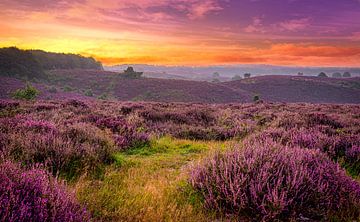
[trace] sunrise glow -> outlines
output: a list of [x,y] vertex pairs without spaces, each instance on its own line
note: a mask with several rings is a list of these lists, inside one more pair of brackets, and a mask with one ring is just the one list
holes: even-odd
[[327,0],[279,0],[275,1],[265,0],[122,0],[76,0],[72,1],[38,0],[31,1],[17,0],[0,0],[0,47],[15,46],[25,49],[39,49],[55,52],[75,53],[94,57],[106,65],[129,63],[136,63],[178,65],[251,64],[293,65],[308,66],[360,66],[360,0],[331,1]]

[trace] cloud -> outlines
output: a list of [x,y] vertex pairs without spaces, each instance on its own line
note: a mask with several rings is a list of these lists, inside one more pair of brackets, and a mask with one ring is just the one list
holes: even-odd
[[284,30],[291,31],[300,31],[306,29],[310,24],[310,18],[302,18],[300,19],[293,19],[281,22],[278,25],[279,28]]
[[265,33],[266,31],[264,26],[263,23],[264,16],[257,16],[252,19],[252,23],[245,28],[244,31],[247,33]]

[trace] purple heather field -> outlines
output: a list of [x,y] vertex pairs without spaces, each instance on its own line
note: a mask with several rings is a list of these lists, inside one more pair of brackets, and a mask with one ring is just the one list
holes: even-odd
[[157,152],[152,150],[152,141],[168,136],[177,140],[202,141],[233,141],[232,145],[215,151],[200,160],[189,164],[187,182],[194,193],[201,197],[202,208],[206,211],[215,213],[217,217],[245,221],[335,220],[346,221],[359,219],[360,199],[360,105],[309,104],[305,103],[289,104],[281,103],[209,104],[187,103],[134,102],[123,102],[71,99],[69,100],[41,100],[28,102],[24,101],[4,100],[0,101],[0,200],[1,204],[0,217],[2,221],[25,221],[29,218],[34,221],[71,221],[112,220],[103,215],[97,215],[93,208],[87,208],[90,204],[80,198],[73,185],[85,177],[100,181],[103,169],[114,164],[114,154],[121,153],[128,155],[137,150]]

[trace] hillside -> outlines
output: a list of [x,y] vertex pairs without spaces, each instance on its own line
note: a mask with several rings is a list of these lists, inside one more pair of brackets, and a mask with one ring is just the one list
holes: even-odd
[[104,71],[90,70],[55,70],[48,73],[51,77],[51,82],[58,87],[62,87],[65,85],[75,91],[81,91],[91,89],[95,96],[105,95],[108,97],[124,101],[129,100],[135,101],[139,100],[144,101],[182,102],[224,103],[235,102],[243,102],[250,101],[251,97],[247,92],[240,90],[235,90],[223,85],[209,83],[205,82],[182,80],[177,80],[150,78],[131,79],[123,78],[118,73]]
[[[259,95],[262,100],[270,102],[299,102],[322,103],[360,103],[360,78],[339,79],[331,78],[304,77],[286,76],[264,76],[223,83],[213,83],[197,81],[166,79],[149,78],[131,79],[121,77],[118,73],[98,70],[91,70],[75,69],[73,70],[56,70],[46,71],[49,77],[48,81],[32,83],[42,92],[39,98],[46,99],[85,98],[98,98],[125,101],[145,101],[178,102],[221,103],[251,102],[255,94]],[[18,79],[7,77],[1,77],[0,98],[9,98],[12,92],[24,86],[25,82]]]
[[288,76],[261,76],[259,77],[224,83],[222,84],[236,90],[246,91],[253,95],[258,94],[262,100],[273,102],[300,102],[323,103],[360,103],[360,78],[341,79],[331,78],[306,77]]
[[49,78],[45,73],[46,70],[61,69],[89,69],[102,70],[102,64],[94,59],[90,57],[89,58],[74,54],[52,53],[39,50],[22,50],[15,47],[11,47],[7,48],[0,48],[0,75],[5,76],[27,79],[39,79],[43,80]]

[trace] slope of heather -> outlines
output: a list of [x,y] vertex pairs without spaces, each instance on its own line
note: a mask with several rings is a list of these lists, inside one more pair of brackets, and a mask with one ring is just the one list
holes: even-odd
[[279,102],[300,102],[323,103],[360,103],[360,78],[351,78],[347,79],[331,78],[307,77],[285,76],[262,76],[224,83],[222,84],[224,85],[237,90],[244,90],[253,95],[258,94],[260,98],[266,101]]
[[[201,81],[149,78],[141,78],[137,79],[125,78],[120,74],[113,72],[97,70],[74,69],[70,70],[55,70],[47,71],[49,79],[40,83],[32,83],[42,92],[40,98],[45,99],[82,98],[94,98],[101,97],[107,99],[125,101],[147,101],[170,102],[190,102],[213,103],[225,103],[248,102],[252,101],[253,96],[258,94],[262,100],[270,102],[299,102],[322,103],[360,103],[360,78],[351,78],[345,79],[289,76],[264,76],[223,83],[213,83]],[[1,77],[0,90],[1,93],[0,98],[9,98],[12,92],[24,85],[25,81],[7,77]]]
[[118,73],[94,70],[55,70],[50,72],[50,76],[52,76],[52,82],[59,87],[65,84],[75,90],[82,90],[91,89],[95,96],[105,94],[112,98],[125,101],[126,100],[156,101],[171,102],[193,102],[216,103],[241,102],[246,102],[251,99],[251,95],[244,91],[238,90],[234,90],[224,85],[216,84],[205,82],[182,80],[177,80],[150,78],[130,79],[121,77]]

